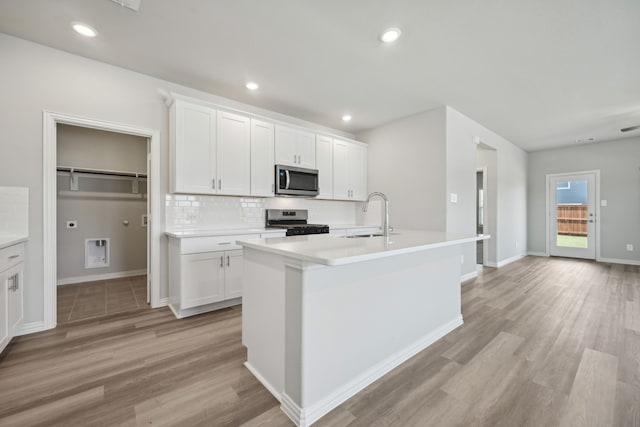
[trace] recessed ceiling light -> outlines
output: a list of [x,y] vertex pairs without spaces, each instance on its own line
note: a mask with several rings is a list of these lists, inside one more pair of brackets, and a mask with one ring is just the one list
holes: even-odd
[[77,23],[72,23],[72,26],[75,31],[80,34],[86,37],[92,37],[90,38],[96,37],[98,33],[95,29],[90,26],[86,24],[75,22]]
[[401,30],[398,28],[387,28],[380,36],[380,40],[384,43],[391,43],[395,41],[399,38],[401,34]]
[[259,87],[259,85],[257,83],[253,82],[247,82],[246,84],[246,88],[253,91],[258,89]]
[[347,114],[342,116],[342,120],[345,122],[347,122],[351,121],[352,117],[352,116]]

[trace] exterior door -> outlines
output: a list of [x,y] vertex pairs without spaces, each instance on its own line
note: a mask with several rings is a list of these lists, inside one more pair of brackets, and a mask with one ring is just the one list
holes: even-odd
[[587,174],[563,175],[554,175],[549,177],[549,245],[550,255],[555,256],[590,259],[595,259],[596,235],[596,222],[595,173],[585,173]]

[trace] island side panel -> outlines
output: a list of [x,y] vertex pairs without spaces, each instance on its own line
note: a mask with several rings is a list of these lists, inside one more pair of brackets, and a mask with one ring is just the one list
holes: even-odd
[[[285,344],[285,395],[293,400],[301,410],[301,417],[311,424],[334,407],[462,323],[460,292],[460,245],[447,247],[340,266],[303,268],[295,272],[287,268],[287,300],[285,320],[286,340],[294,340]],[[296,295],[301,289],[302,295]]]
[[277,399],[281,400],[284,384],[284,348],[285,344],[284,335],[285,298],[284,291],[285,276],[282,257],[253,249],[245,247],[243,254],[243,299],[242,322],[242,342],[247,348],[247,367]]

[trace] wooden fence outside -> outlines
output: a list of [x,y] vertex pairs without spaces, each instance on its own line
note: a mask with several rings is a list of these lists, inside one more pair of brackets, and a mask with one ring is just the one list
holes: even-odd
[[587,236],[587,224],[588,218],[587,205],[581,205],[557,204],[557,235],[582,236]]

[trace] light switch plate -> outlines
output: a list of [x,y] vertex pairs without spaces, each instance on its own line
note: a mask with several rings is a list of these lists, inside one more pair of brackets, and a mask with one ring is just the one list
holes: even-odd
[[607,200],[603,199],[602,201],[601,199],[601,205],[602,207],[606,207],[608,204]]
[[450,202],[453,203],[457,203],[458,201],[458,197],[457,193],[450,193]]

